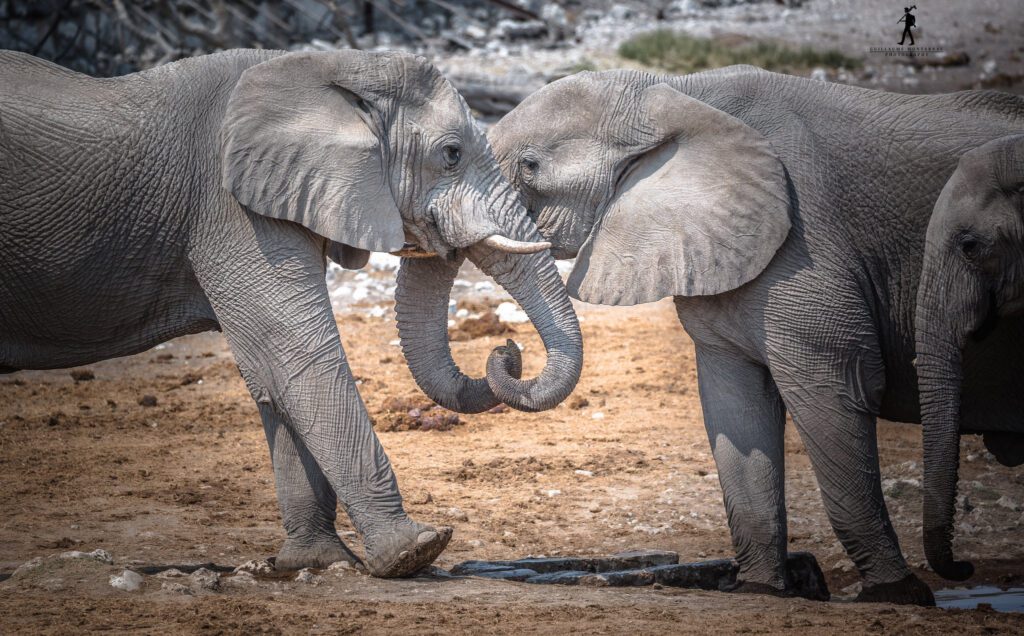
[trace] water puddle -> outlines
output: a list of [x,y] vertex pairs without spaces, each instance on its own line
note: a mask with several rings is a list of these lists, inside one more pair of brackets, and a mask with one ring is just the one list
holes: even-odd
[[993,586],[980,586],[968,589],[961,588],[940,590],[935,592],[936,605],[941,608],[970,609],[975,609],[981,604],[988,604],[994,611],[1005,612],[1024,612],[1024,588],[1019,587],[1003,589]]

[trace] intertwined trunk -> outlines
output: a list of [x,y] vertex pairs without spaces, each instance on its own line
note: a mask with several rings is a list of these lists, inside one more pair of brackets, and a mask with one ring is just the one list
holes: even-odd
[[[461,372],[451,356],[447,333],[449,295],[462,258],[449,262],[439,257],[423,259],[403,259],[396,294],[396,310],[400,339],[410,369],[418,384],[431,399],[449,409],[469,413],[485,411],[501,402],[519,410],[536,411],[552,408],[570,394],[579,379],[582,366],[582,340],[579,325],[564,285],[549,251],[527,254],[506,253],[479,242],[459,252],[468,258],[506,290],[523,308],[540,334],[548,353],[547,365],[537,378],[520,380],[521,362],[518,349],[503,346],[495,349],[488,361],[486,378],[470,378]],[[506,190],[497,198],[506,213],[497,221],[504,235],[518,241],[539,242],[541,237],[512,192]]]

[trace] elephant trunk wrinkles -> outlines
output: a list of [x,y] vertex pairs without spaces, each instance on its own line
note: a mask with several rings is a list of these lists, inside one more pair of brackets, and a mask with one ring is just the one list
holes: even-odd
[[953,293],[940,272],[959,269],[942,263],[926,262],[919,291],[916,320],[917,367],[923,434],[924,492],[923,515],[924,548],[928,562],[937,574],[951,580],[966,580],[974,572],[970,562],[956,561],[953,556],[952,545],[958,475],[963,347],[971,327],[966,321],[963,301],[959,299],[953,307],[947,305],[947,300],[969,296],[968,303],[974,300],[974,294]]
[[[480,269],[495,279],[521,305],[540,335],[548,354],[546,365],[538,377],[524,381],[520,379],[521,361],[518,349],[499,347],[492,352],[487,364],[487,383],[499,400],[516,409],[532,412],[551,408],[566,398],[576,385],[580,376],[583,358],[582,339],[579,324],[566,290],[549,251],[531,254],[511,254],[496,251],[478,243],[468,250],[468,256]],[[540,238],[530,219],[523,214],[510,237],[519,241],[538,242]]]
[[403,258],[398,274],[395,298],[398,330],[403,351],[414,379],[427,396],[445,408],[462,413],[479,413],[498,405],[499,401],[484,378],[474,379],[463,374],[452,358],[447,331],[449,295],[463,258],[452,263],[436,256],[435,258]]

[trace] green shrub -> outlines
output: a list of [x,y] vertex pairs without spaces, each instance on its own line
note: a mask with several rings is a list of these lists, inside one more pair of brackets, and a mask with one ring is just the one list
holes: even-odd
[[861,60],[844,55],[839,51],[832,49],[820,51],[808,46],[795,49],[775,42],[762,40],[752,41],[746,40],[733,43],[691,36],[666,30],[658,30],[634,36],[621,44],[618,51],[620,56],[673,73],[682,74],[734,64],[749,64],[769,70],[784,72],[795,72],[815,67],[846,68],[858,68]]

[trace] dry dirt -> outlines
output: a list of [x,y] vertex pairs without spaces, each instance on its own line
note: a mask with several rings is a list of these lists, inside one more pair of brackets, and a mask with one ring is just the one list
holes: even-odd
[[[274,554],[283,538],[269,460],[259,418],[219,333],[181,338],[141,355],[95,364],[74,379],[69,371],[21,372],[0,378],[0,572],[8,573],[33,557],[102,548],[114,555],[115,566],[80,560],[51,560],[34,572],[0,582],[0,631],[41,633],[108,629],[160,632],[320,632],[525,633],[776,632],[1022,632],[1024,619],[1014,614],[786,600],[683,590],[553,587],[468,579],[385,581],[354,574],[326,574],[318,587],[281,579],[188,594],[161,589],[161,580],[148,575],[142,591],[125,593],[107,585],[126,565],[210,562],[228,566]],[[702,424],[691,344],[676,319],[670,301],[626,309],[579,306],[586,343],[585,375],[572,398],[554,411],[536,414],[508,412],[466,416],[450,430],[380,432],[412,515],[426,522],[455,525],[456,536],[437,564],[445,568],[464,560],[546,555],[600,554],[639,548],[671,549],[690,560],[728,556],[731,550],[715,468]],[[966,438],[962,448],[961,505],[957,549],[980,569],[972,583],[1020,584],[1024,552],[1019,543],[1024,475],[992,462],[977,438]],[[407,370],[390,317],[339,316],[339,329],[371,414],[386,430],[388,398],[421,398]],[[813,551],[828,576],[833,595],[849,595],[857,578],[828,525],[803,447],[791,426],[787,432],[787,478],[791,550]],[[933,587],[944,585],[923,567],[920,543],[920,428],[882,422],[879,434],[889,505],[910,564]],[[501,335],[453,343],[456,357],[470,373],[481,374],[487,351],[505,339]],[[529,374],[543,365],[543,348],[530,326],[515,325]]]

